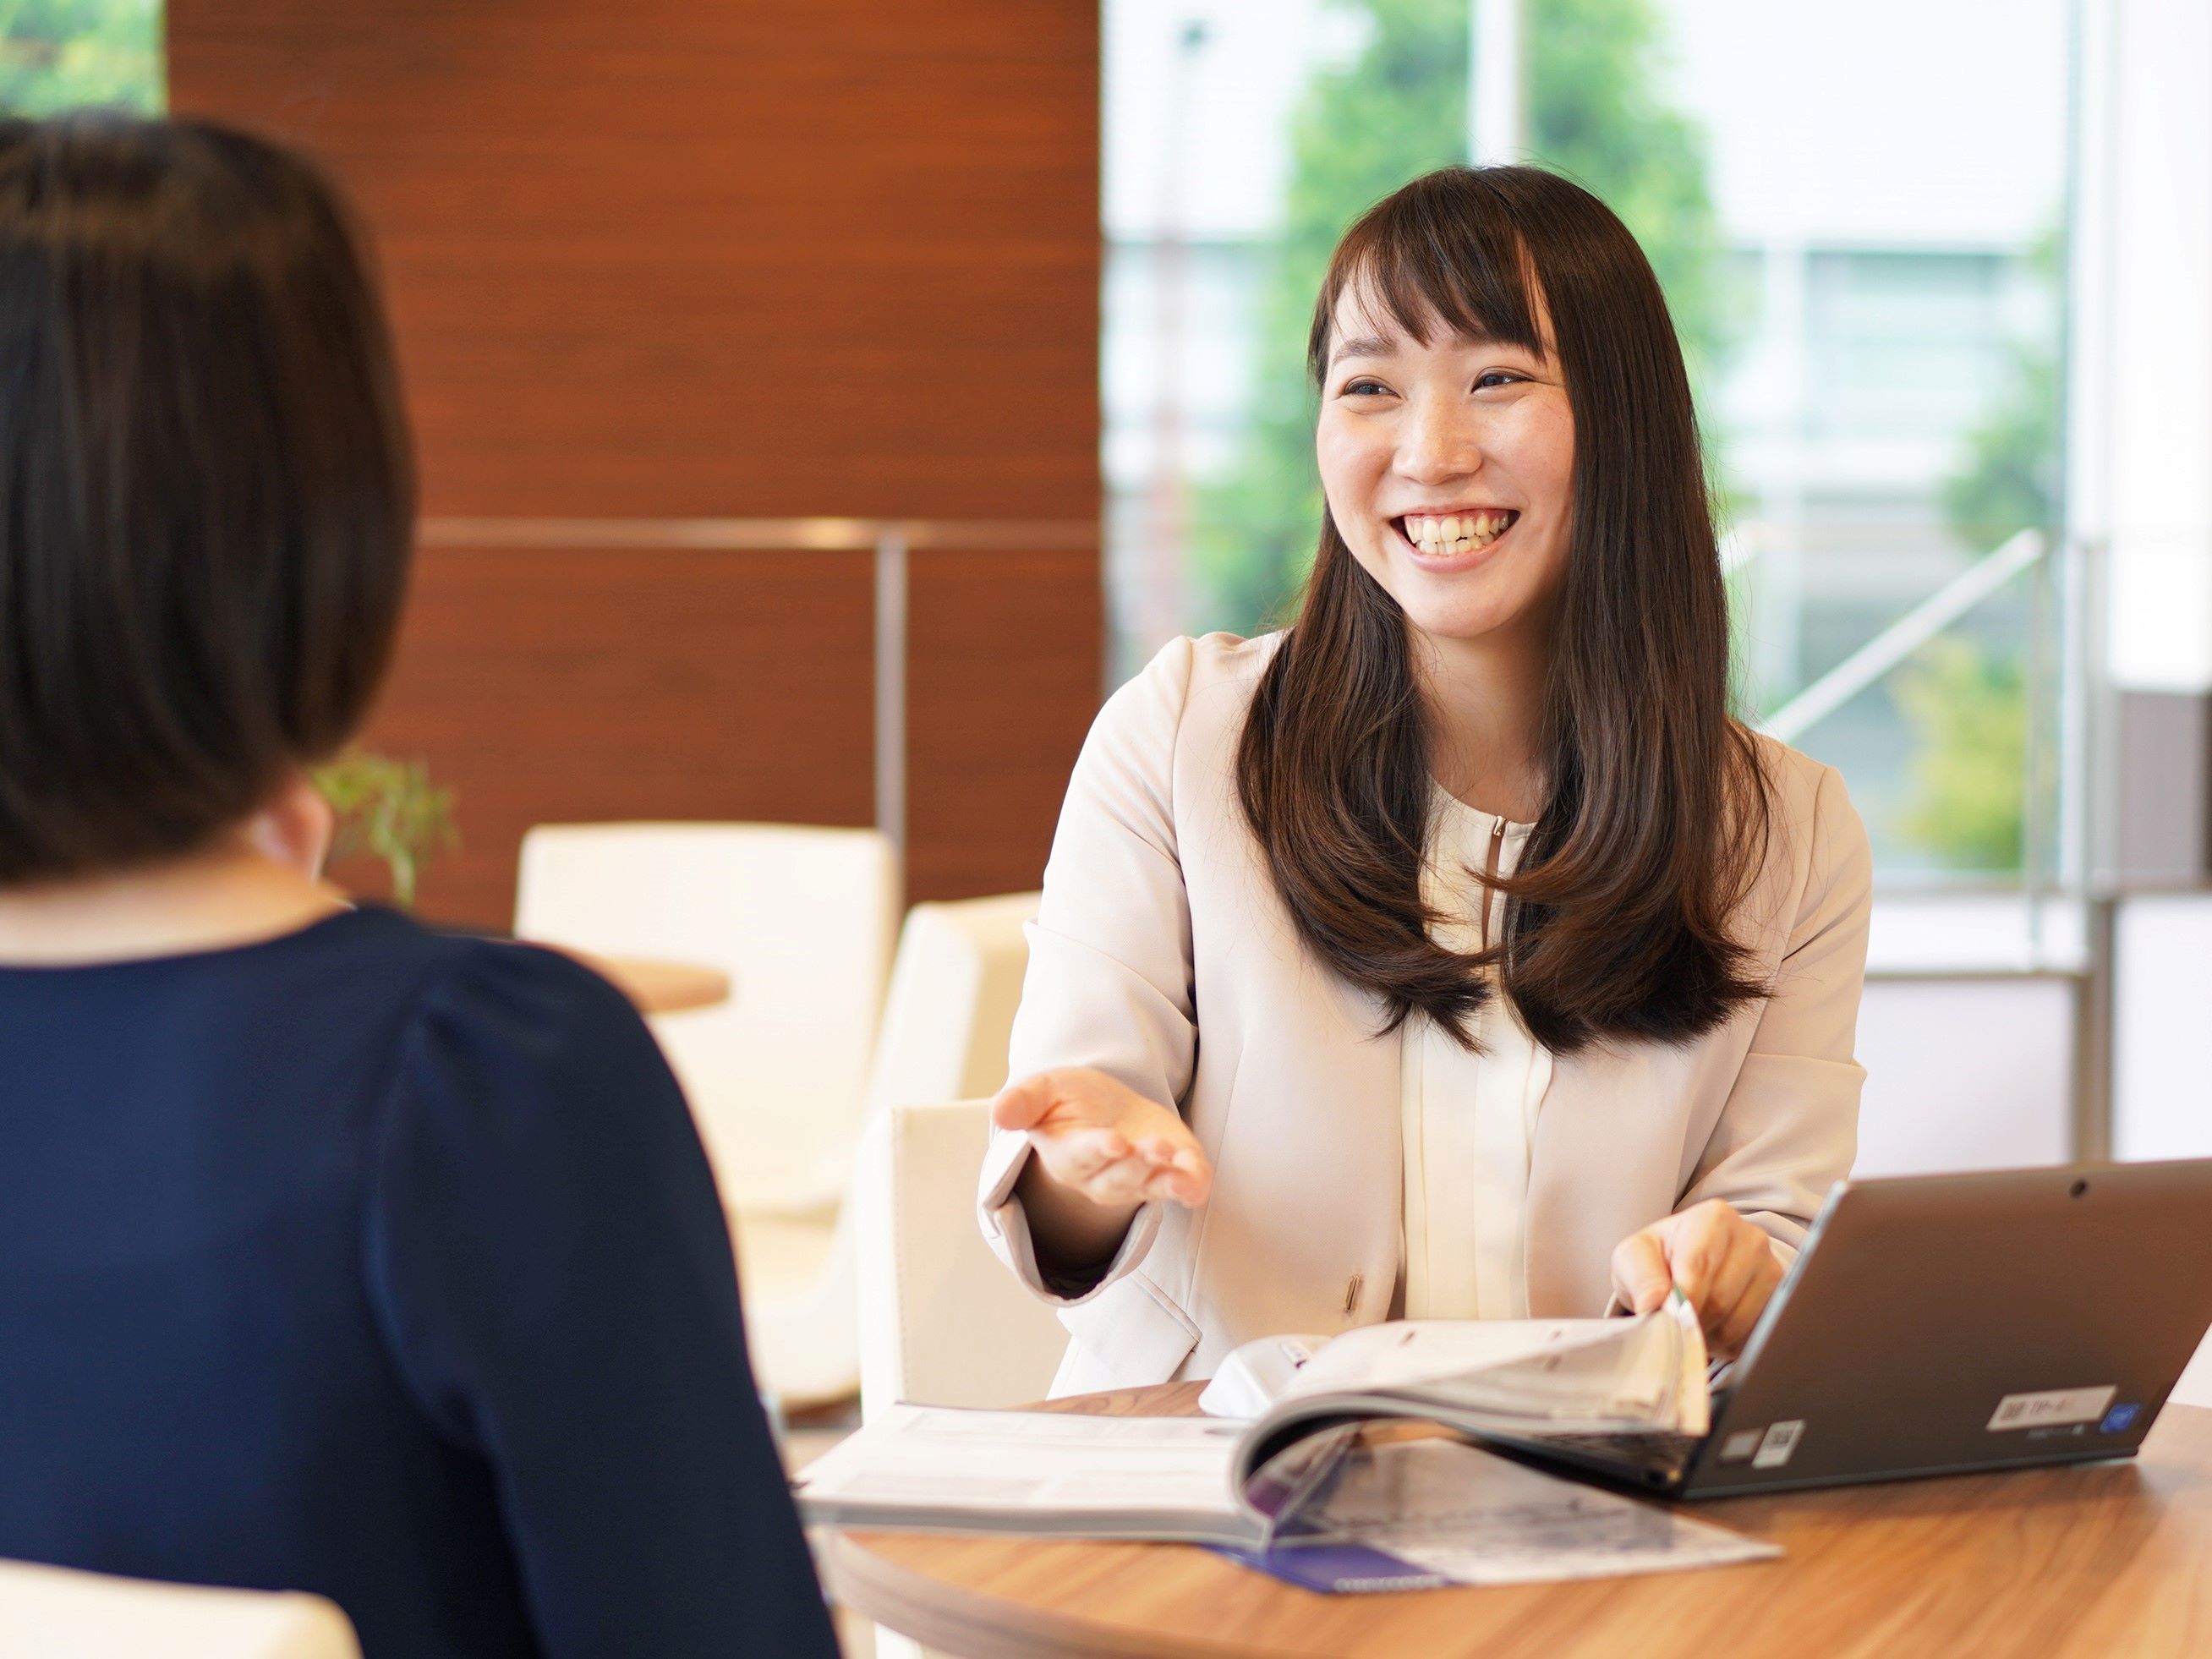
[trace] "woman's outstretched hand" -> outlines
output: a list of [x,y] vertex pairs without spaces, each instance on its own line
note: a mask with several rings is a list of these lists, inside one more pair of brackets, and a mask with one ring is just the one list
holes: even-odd
[[1711,1199],[1632,1234],[1617,1247],[1611,1262],[1613,1292],[1620,1303],[1639,1315],[1662,1304],[1671,1286],[1679,1285],[1697,1312],[1711,1353],[1718,1359],[1737,1355],[1784,1274],[1766,1235],[1725,1201]]
[[1203,1203],[1211,1191],[1212,1168],[1194,1136],[1176,1113],[1133,1091],[1103,1072],[1088,1067],[1047,1071],[1009,1085],[992,1103],[992,1121],[1000,1129],[1026,1132],[1042,1172],[1064,1190],[1108,1211],[1130,1211],[1146,1201],[1164,1198],[1193,1206]]

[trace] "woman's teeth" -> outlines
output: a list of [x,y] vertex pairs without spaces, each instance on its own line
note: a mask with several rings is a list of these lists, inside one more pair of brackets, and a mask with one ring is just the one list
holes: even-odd
[[1437,517],[1405,516],[1401,521],[1407,540],[1423,552],[1433,556],[1448,556],[1468,551],[1492,543],[1517,519],[1516,512],[1499,510]]

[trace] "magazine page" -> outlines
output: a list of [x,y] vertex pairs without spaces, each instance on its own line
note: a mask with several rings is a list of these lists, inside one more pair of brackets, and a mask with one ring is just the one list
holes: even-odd
[[1285,1488],[1295,1484],[1281,1461],[1301,1439],[1363,1420],[1400,1419],[1431,1422],[1461,1432],[1524,1440],[1551,1435],[1604,1433],[1703,1434],[1709,1425],[1705,1347],[1693,1310],[1678,1294],[1660,1310],[1642,1317],[1565,1322],[1398,1322],[1354,1330],[1331,1341],[1305,1364],[1242,1442],[1234,1474],[1247,1506],[1261,1515],[1279,1514]]
[[1279,1398],[1293,1399],[1337,1392],[1369,1393],[1395,1389],[1409,1389],[1582,1348],[1618,1351],[1628,1334],[1620,1319],[1584,1319],[1547,1321],[1399,1321],[1354,1328],[1334,1338],[1305,1363]]
[[1694,1434],[1706,1428],[1706,1351],[1694,1311],[1678,1291],[1662,1309],[1642,1317],[1560,1321],[1397,1322],[1354,1329],[1331,1340],[1302,1366],[1279,1393],[1276,1406],[1335,1396],[1351,1399],[1389,1395],[1500,1411],[1530,1419],[1556,1419],[1626,1429],[1649,1427]]

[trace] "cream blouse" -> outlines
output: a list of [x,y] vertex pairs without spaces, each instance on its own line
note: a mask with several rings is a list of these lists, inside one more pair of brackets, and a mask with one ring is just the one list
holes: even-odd
[[[1532,1039],[1507,999],[1494,994],[1474,1019],[1480,1053],[1469,1052],[1425,1016],[1415,1014],[1401,1027],[1401,1113],[1404,1152],[1402,1312],[1408,1318],[1527,1318],[1528,1309],[1524,1247],[1530,1153],[1536,1117],[1553,1076],[1553,1056]],[[1430,854],[1423,880],[1424,901],[1443,918],[1435,931],[1438,941],[1466,952],[1482,948],[1486,901],[1491,939],[1503,924],[1504,896],[1489,893],[1468,872],[1516,869],[1532,828],[1471,808],[1439,787],[1434,791]]]

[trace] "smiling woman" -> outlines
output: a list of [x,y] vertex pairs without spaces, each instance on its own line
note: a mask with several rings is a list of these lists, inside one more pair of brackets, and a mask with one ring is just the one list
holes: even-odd
[[[1323,395],[1316,443],[1328,505],[1304,613],[1261,684],[1239,755],[1239,790],[1280,890],[1310,948],[1382,1000],[1394,1023],[1419,1010],[1467,1040],[1494,967],[1532,1034],[1560,1054],[1608,1036],[1680,1040],[1708,1031],[1760,991],[1729,925],[1765,851],[1770,789],[1753,739],[1729,714],[1727,607],[1687,382],[1662,295],[1640,250],[1608,209],[1576,185],[1535,168],[1433,173],[1384,200],[1351,228],[1333,260],[1316,308],[1308,360]],[[1419,882],[1433,770],[1449,793],[1534,824],[1518,877],[1488,879],[1508,901],[1498,939],[1479,963],[1430,939]]]
[[1453,167],[1410,183],[1358,220],[1335,252],[1316,307],[1308,356],[1322,396],[1315,441],[1328,507],[1303,608],[1280,635],[1176,641],[1107,705],[1076,767],[1054,848],[981,1198],[985,1231],[1020,1277],[1064,1306],[1073,1338],[1059,1391],[1206,1376],[1241,1341],[1398,1317],[1551,1317],[1653,1307],[1680,1285],[1722,1353],[1741,1343],[1853,1148],[1861,1073],[1852,1054],[1871,884],[1866,837],[1835,774],[1736,725],[1727,710],[1727,610],[1686,379],[1660,289],[1633,238],[1595,197],[1552,173]]

